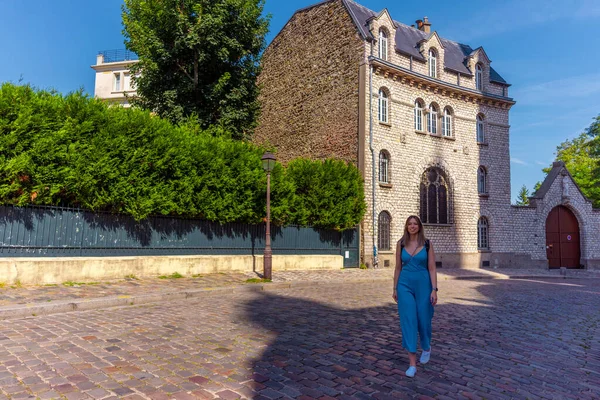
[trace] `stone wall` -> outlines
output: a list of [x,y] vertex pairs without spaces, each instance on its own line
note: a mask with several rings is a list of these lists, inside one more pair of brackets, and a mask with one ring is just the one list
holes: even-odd
[[364,53],[364,43],[341,0],[325,3],[297,12],[273,41],[266,50],[262,60],[262,72],[258,81],[261,88],[261,114],[254,138],[255,143],[269,143],[277,149],[278,159],[285,163],[300,156],[322,159],[333,157],[358,164],[359,69]]
[[593,209],[591,202],[584,197],[571,177],[566,171],[561,163],[555,163],[553,168],[559,168],[560,172],[551,184],[547,192],[540,198],[533,199],[531,205],[527,207],[513,207],[511,215],[513,237],[511,241],[514,249],[514,253],[526,255],[537,264],[543,264],[546,268],[548,264],[546,253],[546,219],[554,207],[564,205],[572,211],[578,220],[580,232],[581,263],[588,269],[600,269],[600,242],[597,235],[600,230],[600,210]]
[[[510,212],[510,170],[508,110],[444,95],[433,88],[428,88],[401,82],[383,74],[373,73],[372,91],[373,142],[375,161],[375,174],[378,181],[378,155],[383,149],[391,155],[391,181],[389,185],[376,184],[376,216],[384,210],[392,215],[391,234],[393,244],[400,238],[406,218],[411,214],[419,215],[419,182],[424,171],[431,166],[435,166],[446,172],[451,192],[451,223],[445,226],[427,225],[426,230],[444,267],[479,267],[482,261],[489,261],[491,256],[477,250],[477,222],[480,216],[488,217],[490,225],[490,252],[495,253],[511,252],[510,221],[506,217]],[[453,137],[442,137],[441,132],[441,116],[438,120],[438,136],[415,130],[414,117],[414,101],[419,98],[427,105],[435,103],[440,111],[447,107],[453,110]],[[373,230],[372,205],[369,201],[364,227],[363,249],[367,262],[372,258]],[[389,114],[391,123],[385,124],[378,122],[378,92],[383,86],[390,95]],[[477,191],[477,173],[479,166],[484,166],[488,172],[488,195],[479,195]],[[367,150],[365,161],[365,176],[367,199],[371,200],[372,154]],[[476,138],[476,118],[479,113],[485,115],[486,142],[478,145]],[[389,251],[379,251],[380,261],[389,260],[388,265],[394,266],[394,248]],[[369,149],[368,135],[365,135],[365,149]],[[427,114],[423,114],[425,130]],[[367,103],[369,90],[367,85]],[[367,116],[367,133],[369,128]]]

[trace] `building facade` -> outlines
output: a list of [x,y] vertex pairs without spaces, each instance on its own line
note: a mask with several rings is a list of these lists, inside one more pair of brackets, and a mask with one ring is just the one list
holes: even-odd
[[[600,246],[592,242],[591,232],[600,227],[600,215],[582,195],[563,165],[557,163],[528,207],[512,207],[510,189],[509,110],[516,103],[509,95],[509,84],[492,68],[490,58],[482,47],[475,48],[445,39],[432,29],[427,17],[410,26],[394,21],[387,11],[374,12],[350,0],[328,0],[297,11],[265,51],[260,78],[262,112],[254,141],[274,145],[283,163],[300,156],[316,159],[339,158],[357,165],[364,177],[368,211],[361,225],[362,260],[368,265],[394,266],[396,243],[402,234],[406,217],[419,214],[436,251],[438,265],[442,267],[547,266],[600,267]],[[562,234],[569,214],[578,221],[577,246],[574,235]],[[547,235],[547,218],[551,218],[554,231]],[[566,257],[551,252],[576,253]]]
[[108,102],[126,107],[130,106],[129,100],[137,94],[132,81],[129,69],[132,64],[138,62],[134,54],[126,50],[111,50],[98,52],[96,63],[90,67],[96,71],[94,96]]

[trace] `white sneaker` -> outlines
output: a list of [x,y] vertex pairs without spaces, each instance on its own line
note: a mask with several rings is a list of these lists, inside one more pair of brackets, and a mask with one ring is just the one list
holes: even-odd
[[410,366],[405,373],[406,376],[412,378],[415,376],[417,369],[415,366]]
[[431,353],[431,349],[428,351],[423,351],[419,360],[421,364],[425,364],[429,362]]

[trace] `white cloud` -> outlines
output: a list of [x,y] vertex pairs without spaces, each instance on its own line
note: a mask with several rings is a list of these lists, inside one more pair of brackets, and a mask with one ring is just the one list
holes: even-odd
[[517,164],[525,165],[529,165],[528,163],[520,159],[513,157],[511,157],[511,162]]
[[565,104],[565,102],[572,101],[577,98],[581,98],[596,95],[600,93],[600,73],[594,73],[560,79],[531,85],[514,90],[511,94],[521,105],[533,105],[538,106],[542,105]]
[[534,162],[538,165],[546,167],[550,164],[548,163],[547,163],[540,161],[539,161]]

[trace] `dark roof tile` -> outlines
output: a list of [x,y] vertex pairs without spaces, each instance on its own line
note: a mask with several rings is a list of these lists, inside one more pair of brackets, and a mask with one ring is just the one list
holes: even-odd
[[[395,39],[397,51],[413,57],[418,60],[424,61],[425,59],[418,49],[418,43],[430,36],[426,33],[417,29],[393,20],[396,26],[396,32]],[[440,39],[444,47],[445,61],[445,68],[464,75],[472,76],[472,72],[466,67],[465,62],[466,58],[474,51],[470,46],[442,38]],[[348,10],[362,35],[366,39],[373,40],[375,39],[368,28],[368,20],[379,14],[351,0],[344,0]],[[492,67],[490,73],[490,80],[497,83],[508,84]]]

